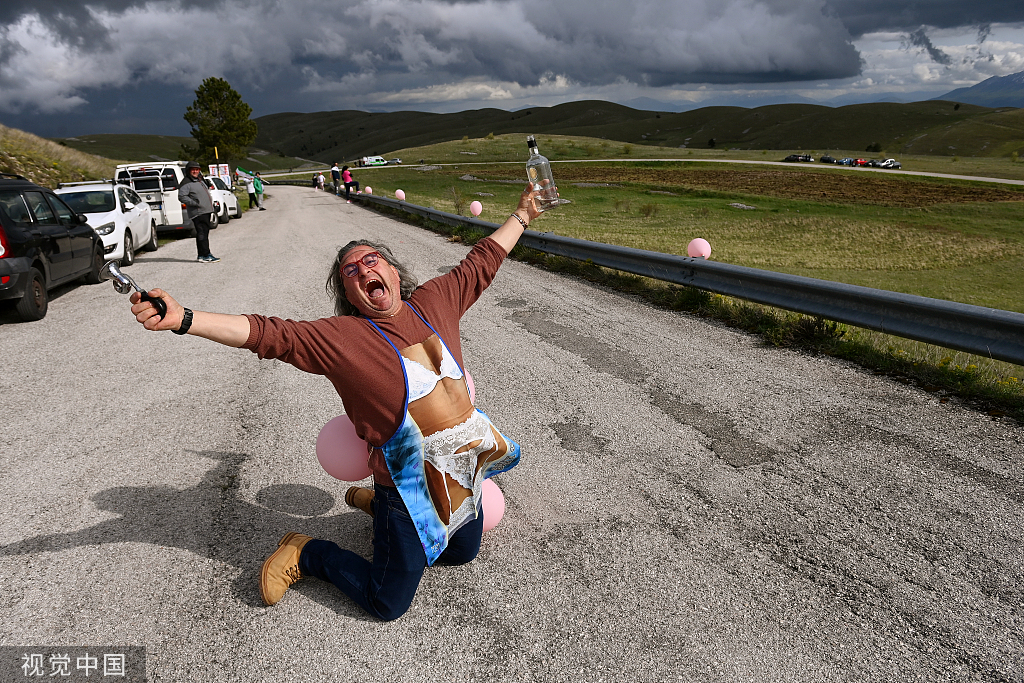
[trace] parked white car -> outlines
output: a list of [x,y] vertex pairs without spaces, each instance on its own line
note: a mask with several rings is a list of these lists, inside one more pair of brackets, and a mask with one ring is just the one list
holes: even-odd
[[219,211],[217,215],[217,223],[226,223],[230,221],[232,217],[237,218],[241,217],[240,207],[236,196],[228,187],[220,177],[212,176],[206,177],[212,200],[219,204]]
[[185,161],[169,161],[165,162],[135,163],[118,165],[115,170],[115,182],[128,186],[137,192],[150,206],[159,232],[186,231],[194,236],[194,227],[177,195],[179,186],[184,178]]
[[901,169],[901,163],[892,158],[886,159],[880,163],[880,168],[893,169]]
[[156,252],[158,245],[156,223],[149,206],[132,188],[109,181],[93,181],[61,184],[54,191],[73,211],[86,215],[89,224],[100,237],[103,243],[105,260],[118,260],[123,267],[134,264],[136,251],[141,248]]

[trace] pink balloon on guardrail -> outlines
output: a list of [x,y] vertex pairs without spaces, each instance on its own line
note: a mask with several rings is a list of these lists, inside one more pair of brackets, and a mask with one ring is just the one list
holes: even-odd
[[693,258],[701,257],[706,259],[711,255],[711,246],[707,240],[700,238],[695,238],[687,245],[687,254]]
[[400,189],[399,189],[395,191],[395,196],[397,200],[404,201],[406,197],[406,196],[404,191]]

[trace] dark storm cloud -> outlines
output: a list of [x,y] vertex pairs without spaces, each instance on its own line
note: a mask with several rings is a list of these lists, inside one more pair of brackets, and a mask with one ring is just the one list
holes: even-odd
[[[414,73],[426,85],[470,77],[488,78],[530,86],[556,74],[585,85],[625,81],[656,86],[708,81],[723,83],[846,77],[859,73],[859,57],[840,21],[822,11],[824,0],[649,0],[629,4],[614,0],[404,0],[343,0],[326,5],[308,0],[193,2],[166,0],[99,0],[85,3],[62,0],[2,0],[0,25],[10,26],[27,17],[47,27],[61,43],[87,56],[103,52],[122,55],[126,63],[139,48],[137,35],[117,29],[128,20],[139,26],[139,14],[159,15],[197,29],[185,35],[226,72],[276,73],[296,65],[311,65],[317,73],[362,74],[379,79]],[[133,72],[147,78],[167,76],[149,70],[137,55]],[[226,44],[238,37],[245,44],[239,51]],[[149,41],[175,36],[173,25],[165,36],[144,36]]]
[[676,0],[649,0],[635,4],[600,0],[564,0],[554,3],[537,0],[466,2],[352,3],[344,15],[357,29],[344,34],[354,60],[351,67],[380,74],[409,71],[423,65],[450,78],[484,76],[525,86],[535,85],[554,73],[584,85],[604,84],[622,80],[655,86],[700,82],[734,83],[767,80],[803,80],[854,76],[860,69],[859,57],[840,21],[823,13],[823,2],[812,0],[704,0],[681,3]]
[[858,37],[866,33],[882,31],[909,32],[924,26],[939,28],[954,28],[999,23],[1024,23],[1024,1],[1015,0],[828,0],[828,7],[836,13],[853,36]]
[[207,76],[227,77],[258,113],[302,109],[393,107],[422,102],[475,102],[479,106],[507,106],[513,99],[540,96],[569,98],[588,89],[600,89],[799,82],[850,78],[861,74],[863,63],[851,35],[880,29],[904,35],[907,46],[921,49],[939,63],[950,58],[932,43],[925,27],[971,25],[983,42],[992,24],[1024,17],[1024,1],[981,0],[977,2],[872,0],[453,0],[215,0],[0,0],[0,111],[14,115],[53,114],[94,108],[111,92],[126,88],[138,93],[191,92]]
[[932,60],[937,63],[942,65],[949,66],[952,62],[951,58],[941,50],[935,47],[926,34],[923,28],[919,29],[907,35],[906,39],[909,44],[924,49]]

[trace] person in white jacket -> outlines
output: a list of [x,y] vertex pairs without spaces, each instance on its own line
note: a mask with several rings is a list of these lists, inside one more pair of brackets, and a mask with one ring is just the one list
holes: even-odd
[[253,177],[251,176],[245,176],[244,181],[245,186],[249,199],[249,204],[248,208],[251,209],[258,206]]

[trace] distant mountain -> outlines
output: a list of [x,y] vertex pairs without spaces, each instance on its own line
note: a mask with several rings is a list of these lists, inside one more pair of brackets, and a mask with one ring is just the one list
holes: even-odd
[[941,91],[936,90],[877,93],[868,97],[861,93],[853,93],[822,100],[787,92],[760,94],[726,94],[691,103],[671,103],[646,97],[642,97],[618,102],[621,104],[639,110],[679,113],[712,106],[733,106],[752,108],[780,104],[808,104],[838,107],[855,104],[883,102],[896,103],[907,103],[938,99]]
[[536,107],[512,112],[496,109],[483,109],[444,114],[413,112],[370,113],[359,111],[337,111],[310,113],[282,113],[256,118],[259,133],[255,146],[285,156],[328,162],[379,154],[468,137],[481,138],[493,132],[582,136],[620,142],[671,147],[707,147],[776,150],[863,150],[877,145],[891,153],[946,154],[1007,156],[1024,146],[1024,110],[999,111],[969,104],[929,101],[910,103],[869,103],[835,107],[805,103],[775,104],[750,108],[735,106],[707,106],[682,112],[637,109],[606,101],[577,101],[550,107]]
[[964,103],[993,108],[1006,107],[1024,108],[1024,71],[1011,75],[999,77],[992,77],[973,86],[954,90],[933,99],[937,99]]

